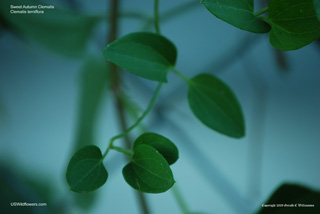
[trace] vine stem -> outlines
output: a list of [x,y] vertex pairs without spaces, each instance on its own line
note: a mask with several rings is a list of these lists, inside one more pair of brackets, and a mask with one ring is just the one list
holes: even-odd
[[151,110],[154,105],[157,98],[160,92],[163,83],[160,82],[157,87],[152,98],[149,103],[146,109],[143,113],[137,120],[136,122],[123,132],[122,133],[115,136],[110,139],[108,147],[104,154],[102,158],[106,158],[105,157],[108,153],[110,149],[115,148],[113,145],[113,143],[115,140],[125,136],[131,132],[134,128],[138,126],[141,122],[148,114]]
[[161,33],[159,25],[159,0],[155,0],[154,7],[154,19],[155,29],[158,34],[160,34]]
[[267,12],[268,11],[268,7],[266,7],[261,10],[255,13],[254,16],[258,16]]
[[172,192],[181,210],[183,214],[187,214],[192,213],[189,210],[189,209],[185,200],[182,193],[181,193],[179,188],[178,187],[176,183],[172,188]]
[[[109,63],[110,81],[112,85],[111,86],[115,100],[117,112],[121,127],[122,130],[126,130],[126,122],[124,110],[124,107],[121,100],[120,94],[120,77],[118,71],[118,69],[116,65],[112,63]],[[107,41],[107,43],[110,43],[114,41],[117,37],[118,30],[118,26],[119,8],[120,0],[110,0],[109,7],[110,11],[109,28],[109,33]],[[147,202],[145,196],[140,192],[136,192],[136,196],[140,206],[141,213],[146,214],[150,214]],[[126,148],[129,149],[130,147],[130,141],[128,137],[127,135],[124,140]],[[102,162],[105,157],[111,148],[109,143],[109,145],[101,160]]]
[[[160,82],[157,87],[151,100],[146,110],[145,111],[137,121],[130,127],[120,134],[115,136],[110,139],[108,146],[105,152],[102,157],[102,161],[105,158],[108,153],[114,146],[113,147],[113,142],[117,139],[125,136],[130,132],[137,126],[140,124],[140,123],[146,116],[150,111],[152,108],[158,96],[161,89],[163,83]],[[159,14],[158,10],[159,0],[155,0],[154,9],[155,24],[156,32],[159,33],[160,33],[159,21]],[[111,23],[113,19],[114,20],[112,17],[114,16],[112,14],[111,16]],[[115,37],[115,36],[111,34],[111,38]],[[116,90],[114,94],[118,94]],[[113,10],[112,10],[114,13],[114,8],[112,7]],[[118,0],[114,0],[112,1],[116,1]],[[118,79],[117,81],[114,82],[118,82]]]
[[[192,9],[194,9],[198,7],[196,6],[200,6],[199,1],[192,1],[190,2],[185,2],[178,6],[168,10],[162,13],[161,18],[161,22],[164,22],[169,20],[180,15],[189,11]],[[153,26],[154,21],[154,17],[152,18],[146,19],[146,23],[144,25],[143,29],[146,30]]]
[[112,146],[111,150],[112,149],[113,149],[117,151],[121,152],[125,154],[132,155],[134,154],[134,151],[130,149],[124,149],[120,147]]
[[129,160],[132,160],[132,156],[134,153],[134,151],[130,149],[124,149],[120,147],[112,146],[111,150],[112,149],[113,149],[124,154]]
[[190,79],[187,77],[182,73],[177,70],[178,69],[172,68],[172,72],[182,79],[183,80],[188,84],[190,83]]

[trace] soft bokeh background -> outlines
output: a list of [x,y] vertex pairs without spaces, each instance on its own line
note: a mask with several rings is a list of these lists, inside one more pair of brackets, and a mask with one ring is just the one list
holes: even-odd
[[[160,17],[162,34],[171,40],[178,49],[177,69],[190,77],[200,72],[210,72],[221,78],[233,89],[243,108],[247,128],[245,137],[239,140],[226,137],[202,125],[192,114],[186,99],[187,89],[182,80],[171,74],[156,104],[155,109],[143,123],[145,129],[164,135],[177,144],[181,158],[172,167],[176,182],[175,192],[179,190],[191,212],[226,214],[254,213],[276,188],[285,182],[297,183],[320,190],[320,141],[320,71],[320,45],[315,42],[297,51],[285,52],[276,51],[270,44],[267,35],[256,35],[236,29],[211,15],[198,1],[171,0],[160,0],[160,12],[164,13],[182,5],[188,4],[181,9]],[[53,0],[45,4],[61,5],[99,18],[89,35],[82,54],[77,56],[52,48],[60,45],[53,42],[51,46],[8,28],[4,21],[2,8],[0,39],[0,135],[1,208],[2,213],[21,213],[18,207],[10,207],[9,202],[45,202],[49,206],[28,208],[28,213],[103,213],[132,214],[140,212],[133,189],[125,183],[121,171],[126,162],[122,155],[112,151],[104,162],[109,172],[109,178],[106,184],[90,197],[93,202],[84,208],[88,198],[78,199],[69,189],[65,179],[66,166],[73,153],[82,131],[92,128],[89,138],[104,151],[109,138],[120,132],[112,95],[103,84],[97,89],[103,98],[97,103],[96,120],[80,125],[83,104],[84,79],[90,79],[90,69],[102,61],[101,70],[104,60],[99,51],[105,46],[107,25],[103,16],[108,13],[107,1],[61,1]],[[132,12],[152,18],[153,0],[121,0],[120,35],[142,30],[154,31],[153,26],[134,16]],[[156,84],[122,71],[123,89],[132,105],[141,113],[148,103]],[[171,213],[182,213],[171,190],[162,194],[147,194],[147,200],[152,214]],[[64,38],[66,29],[55,29],[54,37]],[[131,137],[135,137],[139,134],[135,131]],[[259,8],[261,2],[256,1]]]

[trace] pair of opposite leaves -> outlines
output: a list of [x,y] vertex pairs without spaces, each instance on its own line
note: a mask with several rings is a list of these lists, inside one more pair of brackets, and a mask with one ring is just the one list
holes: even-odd
[[[128,71],[139,76],[152,80],[163,82],[167,81],[166,77],[168,72],[172,69],[176,61],[177,53],[175,46],[168,40],[164,37],[158,34],[150,33],[134,33],[123,37],[115,41],[106,47],[103,52],[107,59]],[[135,142],[133,150],[134,152],[130,163],[123,168],[123,175],[127,183],[132,187],[142,192],[155,193],[159,193],[164,192],[171,188],[174,183],[173,175],[169,165],[174,163],[178,158],[178,151],[175,145],[171,141],[164,137],[153,133],[142,134]],[[242,113],[238,102],[230,89],[221,81],[215,77],[209,74],[201,74],[193,78],[187,80],[189,87],[188,99],[191,108],[196,116],[207,126],[226,135],[237,138],[244,136],[244,123]],[[74,192],[89,192],[98,188],[104,184],[108,177],[107,171],[103,165],[103,157],[99,148],[95,146],[91,145],[79,150],[71,159],[68,166],[66,176],[69,185]]]
[[[107,59],[125,70],[130,72],[138,76],[151,80],[162,82],[167,82],[167,73],[174,68],[177,56],[177,51],[173,43],[159,34],[143,32],[138,32],[124,36],[108,45],[102,52]],[[190,79],[186,79],[189,88],[188,93],[188,101],[194,115],[204,124],[210,128],[230,137],[240,138],[244,136],[245,130],[243,115],[239,104],[235,96],[229,87],[219,79],[210,74],[202,73]]]
[[[179,156],[177,147],[168,139],[160,135],[153,133],[145,133],[136,139],[133,146],[133,154],[130,158],[130,162],[123,169],[123,177],[130,186],[139,191],[149,193],[159,193],[164,192],[171,188],[175,182],[169,165],[170,165],[176,162]],[[88,192],[96,190],[106,182],[108,177],[108,173],[103,164],[103,158],[100,149],[92,144],[77,151],[70,161],[67,169],[66,178],[71,190],[75,192]]]
[[[309,44],[320,37],[320,0],[270,0],[268,7],[268,17],[257,17],[254,13],[254,0],[201,0],[202,3],[212,14],[226,22],[238,28],[255,33],[266,33],[270,31],[269,39],[271,44],[276,48],[282,50],[293,50],[301,48]],[[269,23],[265,22],[266,19]]]

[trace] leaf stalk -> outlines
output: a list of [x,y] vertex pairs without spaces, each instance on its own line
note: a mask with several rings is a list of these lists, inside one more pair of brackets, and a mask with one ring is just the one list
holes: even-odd
[[255,13],[254,16],[259,16],[267,12],[268,12],[268,7],[266,7],[261,10]]
[[172,192],[183,214],[187,214],[191,213],[184,198],[182,193],[181,193],[179,188],[178,187],[176,183],[172,188]]
[[182,73],[177,70],[178,69],[172,68],[172,72],[182,79],[183,80],[188,84],[190,83],[190,79],[187,77]]
[[156,33],[160,34],[161,33],[159,23],[159,0],[155,0],[154,7],[154,21]]
[[143,113],[133,125],[132,125],[126,130],[122,133],[115,136],[111,138],[109,142],[108,147],[103,155],[102,159],[104,159],[108,153],[111,148],[116,148],[112,145],[115,140],[125,136],[131,132],[134,128],[138,126],[141,122],[148,114],[151,110],[154,105],[156,100],[159,95],[163,83],[160,82],[157,87],[154,93],[152,98],[149,103],[146,109]]
[[128,154],[129,155],[133,155],[134,151],[133,153],[133,150],[128,149],[124,149],[120,147],[114,146],[112,146],[111,149],[113,149],[119,152],[121,152],[127,155]]

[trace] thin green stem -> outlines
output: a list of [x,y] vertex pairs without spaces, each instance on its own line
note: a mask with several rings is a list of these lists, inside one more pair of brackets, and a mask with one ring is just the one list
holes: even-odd
[[126,136],[129,133],[136,127],[140,124],[140,123],[146,116],[151,110],[153,106],[154,105],[157,98],[161,89],[163,83],[159,83],[157,87],[151,100],[150,100],[149,104],[147,108],[136,122],[126,130],[122,133],[115,136],[111,138],[109,142],[108,147],[103,155],[102,159],[104,159],[108,153],[111,148],[114,148],[113,143],[116,139]]
[[133,155],[134,151],[133,153],[133,150],[121,148],[122,147],[113,146],[110,148],[120,152],[125,153],[123,154]]
[[190,79],[187,77],[185,75],[174,68],[172,68],[172,72],[175,74],[187,83],[187,84],[190,83]]
[[141,116],[135,123],[124,132],[111,138],[112,143],[113,141],[126,135],[130,132],[137,126],[140,124],[140,123],[150,111],[152,108],[158,96],[161,89],[163,83],[159,83],[150,102],[146,110],[145,111]]
[[158,34],[162,33],[160,32],[159,19],[159,0],[155,0],[154,7],[154,19],[155,29]]
[[[101,160],[102,161],[103,161],[105,157],[106,157],[110,150],[112,145],[111,144],[110,140],[108,146],[106,150],[103,154]],[[111,145],[111,146],[110,147],[110,145]]]
[[180,189],[176,186],[178,185],[176,183],[172,188],[172,192],[174,196],[174,197],[178,204],[183,214],[187,214],[192,213],[189,210],[189,209],[185,200],[181,192],[180,193]]
[[125,149],[120,147],[112,146],[111,150],[112,149],[113,149],[124,154],[128,159],[128,160],[132,160],[132,157],[134,153],[134,151],[129,149]]
[[263,9],[259,11],[254,14],[256,16],[258,16],[267,12],[268,12],[268,7],[267,7],[263,8]]
[[265,21],[269,21],[269,18],[265,16],[261,16],[263,17],[260,17],[260,19]]
[[[111,78],[111,86],[115,100],[118,117],[120,124],[122,130],[126,130],[126,124],[124,108],[121,102],[119,95],[121,93],[120,86],[121,80],[120,76],[118,72],[118,68],[111,62],[109,65],[109,70]],[[118,28],[118,20],[120,0],[112,0],[108,1],[109,2],[110,16],[108,28],[109,28],[109,33],[107,43],[111,43],[113,41],[117,38]],[[146,214],[150,214],[147,202],[145,196],[140,192],[135,192],[141,209],[141,213]],[[113,143],[114,142],[110,140],[108,147],[103,155],[101,162],[104,159],[110,150]],[[128,150],[130,147],[130,141],[128,137],[129,136],[125,136],[125,146]],[[131,156],[128,155],[129,161]]]
[[[191,9],[194,9],[198,7],[196,6],[201,6],[201,4],[199,4],[199,1],[192,1],[190,2],[186,2],[178,6],[168,10],[168,11],[162,13],[160,22],[163,22],[161,23],[168,21],[173,18],[177,17],[181,17],[182,14],[191,11]],[[152,18],[147,20],[143,28],[144,29],[146,30],[153,26],[154,21],[154,18]]]

